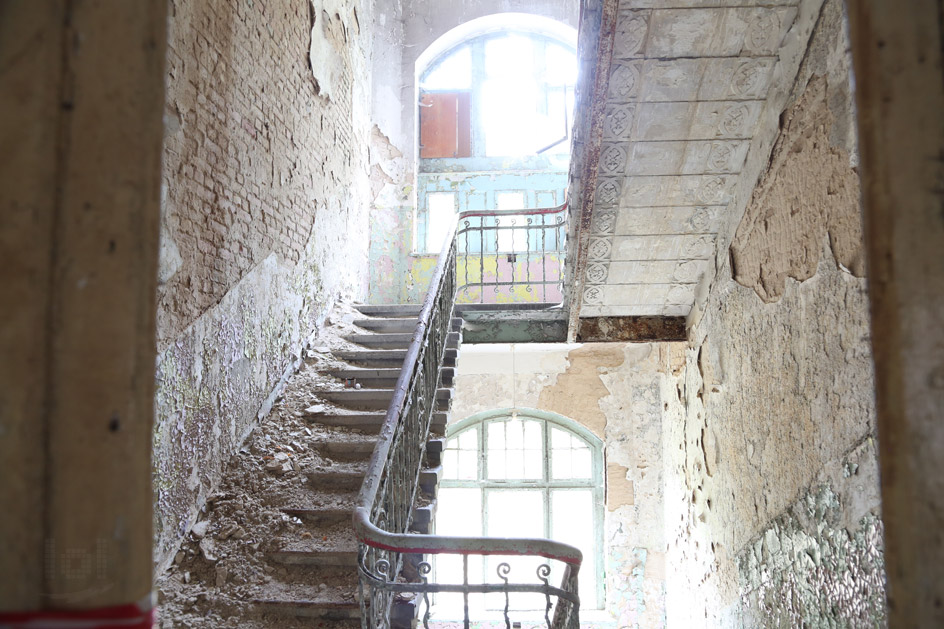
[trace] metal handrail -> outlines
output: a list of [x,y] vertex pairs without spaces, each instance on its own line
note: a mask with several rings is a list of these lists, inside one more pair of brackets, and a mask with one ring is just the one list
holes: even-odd
[[[373,588],[383,587],[382,596],[375,596],[377,589],[371,590],[370,615],[374,617],[389,615],[394,592],[422,592],[426,598],[430,592],[461,591],[467,596],[469,592],[505,592],[506,598],[510,592],[539,592],[547,597],[547,610],[551,608],[550,599],[552,595],[570,603],[564,612],[558,603],[553,626],[576,627],[579,601],[576,591],[577,574],[582,561],[582,551],[570,545],[543,538],[514,538],[466,537],[408,533],[412,505],[415,499],[433,407],[428,400],[416,399],[425,411],[425,432],[416,452],[409,453],[409,461],[416,464],[416,469],[391,470],[388,465],[395,437],[404,433],[403,423],[410,412],[410,396],[415,387],[430,384],[430,369],[435,368],[435,390],[439,383],[439,374],[446,348],[442,332],[450,328],[455,300],[456,227],[461,214],[453,224],[445,241],[389,406],[354,509],[353,526],[358,541],[363,545],[359,553],[359,569],[361,573],[362,626],[372,626],[364,616],[367,609],[363,589],[365,584]],[[566,567],[561,588],[551,586],[547,580],[551,569],[545,564],[537,571],[543,585],[512,585],[507,582],[508,564],[499,565],[499,575],[506,583],[456,586],[426,583],[425,575],[431,568],[424,562],[418,566],[424,583],[396,582],[404,555],[416,553],[470,555],[536,556],[563,562]],[[378,495],[383,480],[398,475],[395,480],[414,481],[408,496],[400,496],[410,505],[409,512],[392,515],[394,527],[386,526],[387,514],[378,514]],[[437,352],[433,362],[427,350]],[[559,208],[547,208],[542,210],[561,211],[566,205]],[[384,491],[396,491],[387,486]]]
[[461,303],[503,301],[509,301],[508,297],[499,297],[499,292],[504,289],[512,297],[516,288],[524,291],[516,296],[526,302],[559,303],[563,298],[563,254],[565,249],[568,202],[559,206],[527,209],[485,210],[469,210],[461,212],[458,217],[460,225],[456,235],[457,247],[457,262],[461,260],[457,302]]

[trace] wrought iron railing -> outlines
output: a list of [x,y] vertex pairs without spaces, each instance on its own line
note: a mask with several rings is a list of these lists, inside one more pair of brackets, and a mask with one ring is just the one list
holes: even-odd
[[[454,225],[441,253],[416,328],[359,495],[353,518],[358,544],[359,594],[362,628],[393,627],[391,619],[396,600],[411,597],[418,602],[413,611],[427,628],[430,618],[430,594],[457,593],[463,597],[463,626],[470,626],[469,596],[475,594],[504,594],[503,626],[511,627],[509,612],[512,595],[527,593],[543,595],[545,624],[549,627],[573,629],[579,628],[579,598],[577,594],[577,576],[583,555],[576,547],[551,540],[444,536],[409,533],[442,366],[455,303],[457,239]],[[469,582],[469,556],[541,557],[565,565],[561,586],[550,585],[549,578],[552,572],[550,563],[540,564],[535,583],[509,583],[510,564],[500,563],[495,582]],[[464,576],[461,583],[430,582],[431,565],[424,559],[427,554],[461,556]],[[410,567],[416,568],[412,579],[405,575]]]
[[517,210],[466,211],[459,214],[459,225],[457,235],[457,272],[458,278],[457,303],[493,303],[526,302],[560,303],[562,299],[566,231],[567,203],[557,207]]

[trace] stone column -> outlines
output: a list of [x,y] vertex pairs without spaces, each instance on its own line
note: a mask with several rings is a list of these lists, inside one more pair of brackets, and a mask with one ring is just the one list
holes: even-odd
[[0,387],[0,624],[15,617],[10,612],[113,609],[139,604],[147,611],[152,585],[151,431],[153,414],[155,297],[160,207],[160,171],[167,7],[166,0],[10,1],[0,3]]
[[888,582],[890,627],[944,627],[944,332],[944,72],[942,54],[942,3],[938,0],[849,0],[848,5],[856,84],[874,354]]

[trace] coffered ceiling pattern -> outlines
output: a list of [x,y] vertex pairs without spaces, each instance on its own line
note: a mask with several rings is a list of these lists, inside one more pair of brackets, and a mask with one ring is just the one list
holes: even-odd
[[605,115],[581,298],[580,316],[686,316],[694,303],[696,285],[715,254],[716,239],[747,157],[753,133],[776,75],[777,53],[797,15],[796,2],[742,0],[730,3],[738,6],[711,7],[707,0],[693,2],[694,7],[667,0],[624,1],[620,3],[604,110]]

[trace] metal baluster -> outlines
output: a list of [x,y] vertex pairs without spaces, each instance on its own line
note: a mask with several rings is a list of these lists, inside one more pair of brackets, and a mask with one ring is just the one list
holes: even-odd
[[499,283],[501,279],[501,275],[499,269],[500,242],[499,236],[501,230],[500,219],[496,217],[495,222],[495,260],[496,264],[495,269],[496,275],[495,280],[494,293],[499,293]]
[[464,586],[463,591],[464,613],[464,629],[469,629],[470,625],[469,609],[468,572],[468,554],[463,554],[463,584]]
[[470,255],[469,246],[469,240],[470,222],[467,218],[464,222],[465,230],[464,228],[465,246],[464,269],[465,285],[469,285],[469,253]]
[[510,572],[511,568],[509,564],[505,562],[503,562],[498,565],[497,570],[498,576],[503,579],[504,583],[505,602],[504,615],[506,629],[511,629],[509,614],[510,600],[510,593],[508,589],[508,578],[507,576]]
[[529,293],[533,292],[533,288],[531,282],[530,264],[531,256],[531,227],[533,223],[533,217],[527,217],[527,226],[525,236],[526,243],[525,263],[527,290]]
[[547,265],[546,238],[547,228],[545,222],[545,217],[542,213],[541,218],[541,253],[542,275],[542,286],[543,294],[542,298],[545,303],[547,300]]
[[479,279],[480,283],[480,302],[484,304],[485,278],[484,262],[485,244],[485,239],[484,235],[485,231],[485,217],[481,216],[479,219],[480,225],[479,234],[480,232],[480,245],[479,249],[480,267],[480,275]]
[[[425,604],[426,611],[423,615],[423,627],[427,629],[429,628],[429,621],[431,614],[431,606],[428,589],[423,589],[423,601]],[[428,585],[428,575],[432,568],[430,563],[423,561],[418,566],[418,572],[421,578],[424,587]]]
[[549,612],[552,607],[549,588],[549,580],[548,578],[551,572],[550,566],[546,564],[542,564],[538,566],[536,573],[538,577],[544,584],[544,592],[546,600],[545,613],[546,626],[550,629],[552,625],[549,615]]

